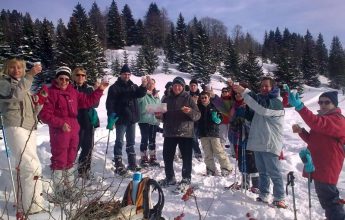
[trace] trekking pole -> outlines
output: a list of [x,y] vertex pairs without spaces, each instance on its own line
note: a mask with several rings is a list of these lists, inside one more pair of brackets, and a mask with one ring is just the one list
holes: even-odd
[[311,173],[308,173],[308,193],[309,207],[309,220],[311,220],[311,206],[312,208],[311,203],[311,189],[309,188],[311,188],[310,184],[311,186],[310,182],[311,184]]
[[2,126],[2,130],[4,142],[6,154],[8,162],[9,170],[12,184],[14,199],[15,203],[17,203],[16,192],[15,185],[13,177],[12,169],[10,160],[9,149],[8,149],[6,136],[4,131],[3,122],[3,117],[1,113],[0,115],[0,121]]
[[246,151],[245,134],[245,128],[243,124],[242,126],[241,143],[242,148],[241,150],[242,156],[241,154],[242,163],[241,161],[242,167],[242,185],[242,190],[244,190],[246,195],[247,182],[247,178],[246,163]]
[[235,156],[235,168],[234,183],[224,188],[227,190],[234,189],[237,187],[238,184],[237,181],[237,174],[238,158],[238,153],[239,139],[239,135],[236,135],[236,143],[234,144]]
[[295,200],[294,185],[294,181],[295,177],[294,176],[293,171],[290,171],[287,175],[286,193],[287,196],[288,194],[288,186],[291,185],[292,191],[293,202],[294,216],[294,220],[297,220],[297,212]]

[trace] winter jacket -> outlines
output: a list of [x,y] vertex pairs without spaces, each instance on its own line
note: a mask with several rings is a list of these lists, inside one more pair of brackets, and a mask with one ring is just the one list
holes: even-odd
[[140,114],[140,118],[139,123],[147,123],[153,125],[158,125],[159,123],[155,116],[152,113],[148,113],[146,110],[146,106],[149,104],[160,104],[161,102],[158,96],[155,96],[152,94],[147,93],[145,96],[139,99],[138,100]]
[[218,110],[222,115],[223,118],[221,123],[224,124],[229,124],[229,123],[231,120],[230,115],[233,104],[233,100],[232,100],[231,96],[227,97],[220,97],[216,95],[215,96],[212,100],[211,100],[213,104]]
[[[192,138],[194,130],[194,122],[200,119],[200,112],[197,106],[190,96],[187,92],[184,91],[177,95],[173,93],[167,96],[163,102],[167,104],[167,112],[163,114],[163,131],[164,129],[163,136],[166,137],[183,137]],[[184,105],[191,108],[190,112],[186,114],[181,110]]]
[[[98,107],[99,103],[98,101],[95,105],[90,108],[81,108],[78,110],[78,114],[77,119],[78,117],[78,122],[81,128],[89,128],[93,126],[90,118],[89,112],[93,110],[91,109],[94,108]],[[91,94],[94,90],[93,87],[90,86],[86,83],[85,82],[82,86],[74,85],[74,88],[79,92],[87,94]]]
[[198,126],[199,136],[200,138],[205,137],[215,137],[219,138],[219,125],[213,122],[212,120],[212,116],[211,115],[213,111],[217,112],[217,113],[220,118],[222,117],[220,113],[217,110],[212,103],[211,103],[206,106],[205,106],[202,104],[198,104],[198,108],[199,108],[201,115],[201,116],[198,122]]
[[336,185],[343,166],[344,156],[345,156],[343,147],[345,143],[345,118],[341,114],[341,109],[337,108],[333,111],[323,115],[314,115],[306,106],[298,112],[310,129],[308,133],[304,128],[300,136],[308,145],[315,168],[315,172],[312,173],[312,178],[320,182],[330,184]]
[[280,92],[273,89],[270,94],[266,95],[252,93],[249,89],[245,89],[242,95],[244,101],[247,105],[253,112],[253,117],[251,123],[251,128],[249,134],[247,146],[247,150],[255,151],[260,152],[270,152],[279,156],[280,155],[283,143],[283,128],[284,116],[285,114],[282,103],[278,98]]
[[108,116],[112,113],[116,113],[119,118],[116,124],[130,124],[135,123],[139,121],[139,110],[138,103],[137,99],[145,96],[146,92],[146,88],[141,86],[139,87],[130,80],[127,82],[123,81],[120,77],[109,89],[108,96],[106,101],[106,105]]
[[0,111],[3,115],[3,127],[21,127],[28,130],[36,129],[36,125],[37,119],[36,115],[34,111],[34,106],[30,91],[31,85],[32,87],[33,77],[28,74],[19,81],[7,75],[2,75],[0,78]]

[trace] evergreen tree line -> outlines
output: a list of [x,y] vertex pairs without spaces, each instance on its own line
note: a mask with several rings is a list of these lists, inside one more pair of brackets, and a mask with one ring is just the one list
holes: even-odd
[[244,33],[241,26],[237,25],[233,28],[231,36],[223,23],[217,19],[205,17],[198,20],[195,16],[190,22],[186,23],[181,12],[175,24],[168,18],[167,11],[163,8],[159,9],[155,3],[151,3],[143,19],[134,19],[130,7],[126,4],[120,13],[115,0],[113,0],[107,10],[102,12],[95,1],[87,15],[81,4],[77,4],[67,25],[60,19],[55,28],[52,22],[45,19],[33,21],[28,13],[23,15],[15,10],[11,12],[2,9],[0,23],[0,61],[10,56],[20,56],[31,62],[40,60],[44,66],[45,73],[38,75],[37,82],[49,81],[53,76],[53,70],[59,65],[67,65],[71,67],[82,66],[88,70],[90,83],[103,74],[103,70],[106,65],[104,54],[104,49],[122,49],[126,46],[142,45],[136,56],[128,61],[128,54],[124,52],[124,57],[113,59],[111,67],[116,76],[124,63],[128,63],[135,75],[152,74],[158,65],[158,59],[157,54],[163,49],[167,58],[163,63],[163,71],[168,73],[169,63],[177,64],[178,70],[190,73],[193,77],[204,83],[208,83],[212,74],[218,70],[225,78],[231,76],[237,81],[246,81],[257,88],[258,77],[262,76],[262,63],[256,58],[261,56],[265,62],[277,63],[277,69],[272,71],[279,83],[285,83],[294,88],[300,88],[303,83],[312,86],[320,86],[318,78],[319,74],[327,76],[331,79],[332,86],[336,87],[345,86],[345,59],[344,50],[339,39],[334,36],[329,53],[324,43],[321,33],[315,41],[308,30],[305,36],[290,32],[286,28],[282,35],[279,29],[265,33],[263,46],[259,43],[248,33]]

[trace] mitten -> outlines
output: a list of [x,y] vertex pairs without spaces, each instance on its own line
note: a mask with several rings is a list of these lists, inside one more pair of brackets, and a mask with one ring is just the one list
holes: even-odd
[[109,130],[113,130],[114,128],[115,123],[116,123],[119,118],[120,117],[116,116],[116,113],[112,113],[108,116],[108,120],[107,127],[105,127]]
[[217,112],[216,111],[212,111],[211,114],[211,118],[214,123],[219,124],[221,123],[221,120]]
[[289,94],[288,97],[288,101],[291,106],[294,106],[297,111],[301,110],[304,106],[304,105],[300,98],[298,93],[292,93],[287,85],[285,85],[284,88],[288,93]]
[[310,173],[315,171],[315,168],[313,164],[311,155],[310,151],[306,148],[307,149],[302,149],[299,154],[300,157],[304,164],[304,168],[305,172]]

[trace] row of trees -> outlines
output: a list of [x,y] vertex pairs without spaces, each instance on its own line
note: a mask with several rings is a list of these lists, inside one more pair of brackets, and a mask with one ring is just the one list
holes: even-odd
[[0,60],[10,56],[21,56],[27,60],[33,62],[39,60],[43,63],[45,72],[36,82],[50,80],[57,65],[67,65],[73,68],[77,66],[84,66],[88,71],[90,76],[89,80],[94,81],[102,72],[106,64],[104,56],[104,48],[113,49],[122,49],[126,46],[137,45],[143,45],[135,58],[130,60],[128,58],[112,60],[112,69],[116,72],[123,63],[128,63],[136,74],[152,73],[158,65],[157,49],[164,49],[166,56],[165,67],[168,63],[176,63],[180,71],[187,72],[204,83],[209,82],[211,75],[218,70],[224,77],[232,76],[237,80],[256,81],[262,74],[261,62],[256,58],[261,56],[264,61],[276,63],[278,67],[274,73],[279,82],[298,88],[304,83],[313,86],[319,86],[318,75],[323,74],[330,78],[334,87],[345,86],[345,59],[344,50],[338,38],[334,37],[329,54],[320,33],[315,41],[309,31],[303,36],[285,29],[282,35],[278,28],[265,34],[263,45],[259,44],[251,35],[242,31],[242,27],[238,25],[234,27],[230,36],[226,27],[221,21],[207,17],[199,19],[195,17],[187,24],[181,13],[175,23],[169,20],[166,9],[159,9],[155,3],[150,3],[144,19],[134,19],[130,7],[126,4],[120,13],[114,0],[106,11],[102,12],[95,1],[87,14],[81,4],[77,4],[67,25],[60,19],[55,28],[52,22],[45,19],[32,21],[29,14],[23,15],[15,10],[11,12],[2,10],[0,20]]

